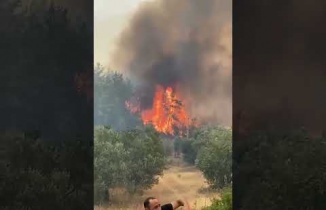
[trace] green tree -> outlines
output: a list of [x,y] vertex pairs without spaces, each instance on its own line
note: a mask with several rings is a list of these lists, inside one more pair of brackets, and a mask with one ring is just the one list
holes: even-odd
[[95,95],[94,102],[94,121],[95,125],[103,125],[110,126],[115,129],[122,130],[134,128],[141,124],[139,117],[129,111],[126,107],[126,101],[132,97],[133,87],[128,79],[124,78],[123,75],[117,72],[109,71],[105,71],[105,68],[99,64],[95,67],[94,82],[95,80],[94,91]]
[[129,192],[133,193],[137,192],[142,192],[143,190],[150,189],[153,185],[158,183],[158,176],[162,175],[165,167],[166,162],[162,140],[159,138],[159,134],[153,129],[147,126],[144,130],[135,130],[124,132],[121,137],[124,139],[126,148],[129,153],[128,160],[128,169],[126,179],[126,187]]
[[157,132],[156,132],[151,128],[146,128],[141,130],[115,131],[111,128],[99,126],[95,128],[94,157],[95,199],[97,203],[104,201],[108,198],[108,189],[111,189],[115,187],[123,187],[131,193],[142,192],[142,191],[151,187],[158,182],[158,176],[163,174],[162,173],[166,163],[162,142]]
[[225,187],[230,185],[232,180],[232,134],[231,130],[222,128],[216,128],[207,130],[200,136],[205,137],[207,142],[200,149],[197,156],[196,163],[197,167],[202,171],[209,184],[214,188],[221,189]]
[[109,200],[109,189],[117,186],[122,184],[128,165],[126,164],[126,160],[128,157],[128,152],[126,151],[122,142],[120,142],[120,137],[118,133],[109,128],[102,127],[98,127],[95,129],[94,148],[94,199],[96,203]]

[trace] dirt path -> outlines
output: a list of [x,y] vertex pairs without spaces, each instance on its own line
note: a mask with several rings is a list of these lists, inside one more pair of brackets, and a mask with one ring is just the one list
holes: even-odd
[[188,200],[190,204],[195,209],[199,209],[210,204],[210,199],[217,196],[217,194],[209,193],[199,193],[200,189],[206,188],[205,180],[200,171],[192,166],[188,166],[182,163],[178,166],[174,165],[164,172],[164,176],[160,180],[159,184],[155,186],[150,190],[145,192],[145,197],[150,196],[155,196],[159,198],[163,203],[167,203],[172,201],[178,198],[184,199],[184,198]]
[[164,171],[164,175],[160,178],[159,183],[149,190],[145,191],[144,195],[140,196],[136,196],[132,198],[120,197],[124,195],[122,195],[118,198],[121,202],[123,200],[125,201],[129,199],[130,203],[128,208],[122,208],[121,206],[117,205],[106,208],[97,208],[97,210],[129,210],[133,209],[134,210],[136,205],[142,205],[143,200],[148,196],[152,196],[156,197],[160,199],[162,203],[168,203],[176,199],[187,199],[191,206],[193,207],[192,210],[199,210],[203,207],[209,205],[211,198],[219,196],[215,193],[200,193],[199,191],[207,186],[204,178],[199,170],[192,166],[188,166],[179,159],[173,159],[172,164],[168,169]]

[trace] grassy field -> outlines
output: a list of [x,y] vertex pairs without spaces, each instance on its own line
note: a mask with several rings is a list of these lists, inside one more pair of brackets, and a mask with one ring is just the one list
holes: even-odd
[[123,191],[118,189],[112,192],[112,199],[114,203],[113,205],[105,207],[95,207],[95,210],[143,210],[142,203],[145,198],[149,196],[154,196],[161,200],[162,204],[169,203],[174,200],[179,199],[187,199],[193,210],[199,210],[203,207],[210,205],[210,200],[215,197],[219,195],[215,192],[210,192],[206,190],[207,186],[205,183],[205,180],[200,171],[193,166],[190,166],[182,162],[181,159],[173,159],[168,169],[164,171],[164,175],[160,179],[158,184],[151,189],[146,191],[143,195],[129,196]]

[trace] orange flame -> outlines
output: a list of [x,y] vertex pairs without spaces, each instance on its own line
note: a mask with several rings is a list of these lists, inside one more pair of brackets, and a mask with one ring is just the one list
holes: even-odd
[[184,130],[191,126],[195,126],[194,122],[190,119],[188,114],[179,97],[174,93],[173,88],[169,87],[165,89],[161,86],[157,86],[156,89],[153,101],[153,104],[151,109],[141,111],[140,108],[139,103],[135,104],[128,101],[126,103],[126,107],[133,113],[140,112],[141,118],[145,125],[152,124],[155,129],[159,132],[166,134],[175,135],[175,130],[177,129],[179,134],[182,135]]

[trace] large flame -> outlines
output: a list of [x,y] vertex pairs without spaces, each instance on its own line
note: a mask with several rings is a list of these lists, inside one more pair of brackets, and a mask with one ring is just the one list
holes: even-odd
[[179,96],[175,93],[171,87],[167,87],[165,90],[162,86],[156,86],[156,89],[153,101],[152,108],[145,110],[140,110],[139,103],[132,103],[128,101],[126,103],[127,108],[133,113],[139,112],[142,120],[145,125],[152,124],[157,131],[165,134],[174,135],[176,134],[176,131],[179,135],[183,135],[185,130],[189,129],[190,126],[195,126],[195,122],[191,119],[186,111],[185,107],[182,103]]

